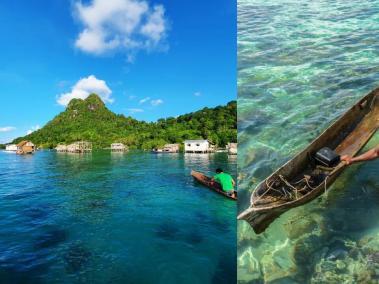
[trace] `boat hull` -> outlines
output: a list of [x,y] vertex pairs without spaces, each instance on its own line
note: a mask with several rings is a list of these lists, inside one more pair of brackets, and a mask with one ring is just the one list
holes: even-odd
[[212,179],[209,177],[199,172],[192,170],[191,173],[192,177],[198,182],[207,187],[213,191],[229,199],[233,200],[237,200],[237,198],[229,196],[225,191],[223,191],[220,184],[216,182],[212,182]]

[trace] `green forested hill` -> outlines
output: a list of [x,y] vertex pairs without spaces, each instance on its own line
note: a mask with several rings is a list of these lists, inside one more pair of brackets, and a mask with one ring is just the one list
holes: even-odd
[[237,138],[236,101],[229,102],[226,106],[220,106],[213,108],[207,108],[191,113],[179,116],[175,118],[171,117],[164,119],[160,119],[156,122],[149,123],[120,115],[116,115],[108,109],[97,95],[93,94],[84,100],[78,99],[74,99],[70,102],[65,111],[61,113],[39,130],[29,135],[15,139],[12,143],[16,143],[22,140],[29,140],[41,147],[46,148],[52,148],[61,143],[69,143],[80,140],[85,140],[93,142],[94,148],[100,148],[109,147],[112,142],[120,142],[126,144],[131,148],[148,149],[161,146],[166,143],[179,143],[186,139],[192,139],[201,138],[208,139],[215,144],[219,146],[223,146],[229,142],[236,142]]

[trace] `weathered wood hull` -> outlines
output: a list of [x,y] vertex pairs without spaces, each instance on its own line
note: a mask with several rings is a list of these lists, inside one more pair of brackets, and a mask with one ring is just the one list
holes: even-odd
[[211,178],[199,172],[192,170],[191,173],[194,179],[203,185],[207,187],[213,191],[229,199],[233,200],[237,200],[237,198],[234,198],[228,195],[227,194],[225,191],[223,191],[220,184],[216,182],[211,182]]
[[311,159],[317,151],[323,147],[328,147],[332,149],[340,155],[344,155],[355,156],[369,140],[378,128],[379,124],[379,87],[361,99],[318,137],[305,149],[259,184],[252,194],[250,207],[239,215],[238,219],[245,220],[251,225],[257,234],[261,233],[277,218],[285,212],[291,209],[308,203],[323,194],[327,189],[336,179],[346,167],[345,162],[340,162],[332,171],[328,172],[325,182],[323,182],[306,194],[297,199],[290,201],[277,201],[257,204],[257,199],[263,197],[258,195],[268,189],[267,185],[280,175],[289,180],[293,180],[297,177],[301,176],[312,167],[312,163]]

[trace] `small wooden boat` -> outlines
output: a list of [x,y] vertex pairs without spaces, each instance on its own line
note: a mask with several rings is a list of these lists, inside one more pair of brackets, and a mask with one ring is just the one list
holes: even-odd
[[308,203],[324,193],[346,167],[346,163],[342,161],[333,167],[323,167],[317,164],[314,158],[315,153],[323,147],[327,147],[333,150],[336,154],[341,155],[355,156],[364,146],[376,131],[379,125],[379,87],[361,99],[318,137],[311,144],[258,185],[251,195],[250,207],[239,215],[238,219],[244,220],[249,223],[257,234],[261,233],[277,218],[285,212],[291,209]]
[[223,191],[220,184],[216,182],[212,182],[212,179],[209,177],[199,172],[192,170],[191,173],[194,179],[203,185],[207,187],[213,191],[226,197],[227,198],[234,200],[238,200],[236,199],[238,198],[229,196],[225,191]]

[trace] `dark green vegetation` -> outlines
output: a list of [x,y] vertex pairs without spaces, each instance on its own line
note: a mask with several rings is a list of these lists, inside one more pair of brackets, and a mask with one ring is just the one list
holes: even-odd
[[156,122],[149,122],[139,121],[130,117],[115,114],[108,109],[97,95],[93,94],[84,100],[78,99],[72,99],[65,111],[61,113],[39,130],[29,135],[15,139],[12,143],[16,143],[22,140],[29,140],[43,148],[53,148],[60,143],[69,143],[80,140],[92,141],[94,148],[102,148],[109,147],[111,143],[118,142],[124,143],[131,148],[140,149],[148,149],[161,146],[167,143],[180,143],[187,139],[196,139],[201,138],[210,140],[213,143],[221,147],[230,142],[236,142],[237,138],[236,101],[229,102],[226,106],[220,106],[213,108],[205,108],[199,111],[179,116],[177,118],[171,117],[164,119],[160,119]]
[[7,147],[3,144],[0,144],[0,149],[5,149]]

